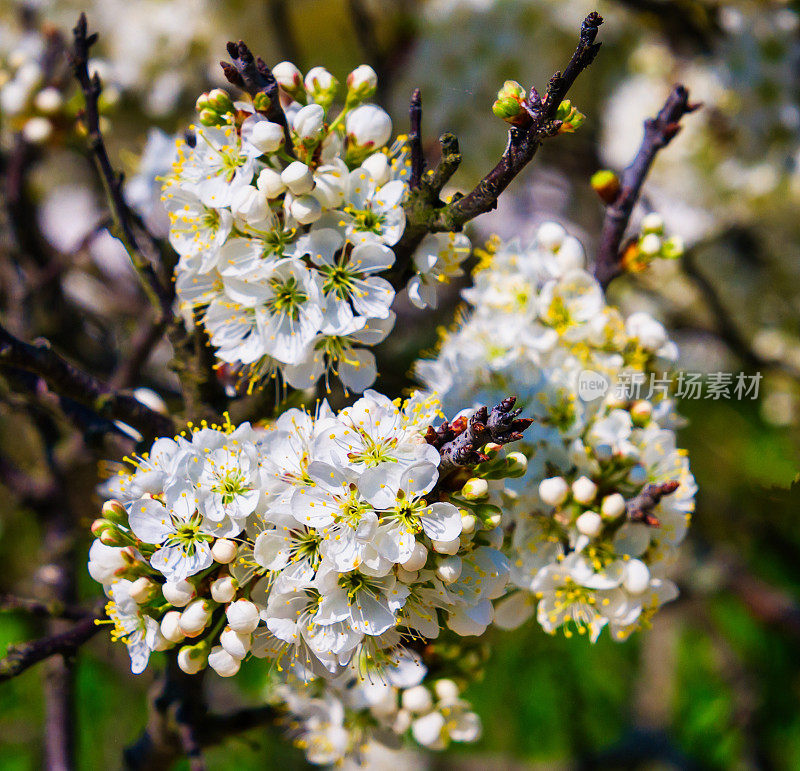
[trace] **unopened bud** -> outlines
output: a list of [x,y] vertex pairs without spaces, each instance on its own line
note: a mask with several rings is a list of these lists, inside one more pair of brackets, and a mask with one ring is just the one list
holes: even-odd
[[208,657],[208,666],[212,668],[216,673],[222,677],[232,677],[238,673],[240,666],[240,659],[234,657],[225,649],[222,646],[218,645],[212,648]]
[[307,165],[299,161],[294,161],[285,168],[281,174],[281,180],[294,195],[301,195],[309,192],[313,189],[314,183],[312,171]]
[[[120,530],[114,524],[107,522],[98,535],[93,526],[93,533],[105,546],[121,547],[125,546],[128,542],[126,538]],[[100,521],[96,520],[95,524]]]
[[603,517],[610,520],[618,519],[626,510],[626,505],[624,497],[620,493],[615,493],[604,497],[601,506],[601,512]]
[[551,506],[559,506],[565,501],[569,493],[569,487],[566,482],[562,477],[551,477],[541,481],[538,488],[539,496],[544,503]]
[[447,702],[454,702],[458,700],[459,696],[459,690],[457,684],[453,680],[446,678],[442,678],[435,681],[433,686],[436,696],[440,701]]
[[257,120],[252,126],[247,138],[250,144],[255,147],[263,153],[273,153],[280,149],[285,140],[283,128],[277,124],[267,120]]
[[600,515],[593,511],[586,511],[577,518],[576,523],[576,527],[580,533],[591,538],[595,538],[601,533],[603,525],[602,519]]
[[226,610],[226,614],[229,626],[235,631],[243,633],[250,633],[254,631],[258,625],[260,619],[258,607],[253,603],[245,599],[239,599],[229,605]]
[[630,411],[631,417],[634,423],[638,425],[644,425],[650,420],[653,410],[653,405],[648,400],[641,400],[636,402],[631,406]]
[[313,103],[302,107],[293,118],[293,127],[295,132],[304,144],[313,146],[321,137],[324,126],[325,111],[321,104]]
[[517,81],[507,80],[498,92],[497,98],[492,107],[493,113],[498,117],[512,124],[521,125],[530,122],[531,118],[523,104],[526,98],[526,91]]
[[448,555],[455,555],[460,549],[460,538],[454,538],[456,539],[442,541],[438,540],[432,540],[433,549],[438,553]]
[[205,600],[199,599],[190,603],[181,614],[179,623],[181,631],[188,637],[194,637],[199,635],[207,625],[211,617],[211,609],[210,604]]
[[348,90],[347,101],[351,103],[363,100],[373,95],[377,88],[378,79],[375,70],[368,65],[364,64],[358,67],[349,73],[346,82]]
[[465,510],[461,510],[462,534],[470,535],[476,530],[478,520],[473,514],[468,512]]
[[563,100],[560,104],[557,110],[556,119],[562,122],[557,133],[573,133],[582,126],[585,121],[585,115],[576,109],[572,104],[570,100]]
[[648,257],[655,257],[661,250],[662,245],[661,238],[657,235],[653,233],[648,233],[641,238],[639,242],[639,251],[644,255]]
[[281,174],[270,168],[265,168],[258,175],[256,184],[257,188],[265,194],[268,199],[273,199],[278,197],[286,190],[286,186],[282,179]]
[[201,124],[209,127],[214,126],[221,122],[217,113],[210,109],[205,109],[200,111],[198,120]]
[[[298,68],[291,62],[285,61],[275,65],[272,69],[272,73],[281,88],[295,99],[299,96],[303,96],[303,79],[302,74]],[[302,101],[306,101],[303,97]]]
[[234,560],[237,553],[237,545],[233,540],[223,538],[216,540],[211,550],[212,555],[215,561],[221,564],[227,564]]
[[178,611],[169,611],[162,617],[160,628],[161,633],[165,639],[172,643],[180,643],[186,638],[180,628],[180,619],[181,613]]
[[354,109],[346,116],[346,133],[349,147],[362,156],[380,149],[391,139],[392,123],[390,116],[381,108],[372,104],[365,104]]
[[597,493],[597,485],[592,480],[585,476],[580,476],[572,485],[572,495],[575,501],[581,504],[586,505],[590,504],[594,499]]
[[127,512],[122,504],[116,500],[112,499],[105,502],[102,507],[102,516],[109,521],[118,524],[128,525],[128,517]]
[[211,109],[221,115],[234,111],[234,105],[228,93],[220,88],[214,88],[208,94],[208,102]]
[[660,214],[652,212],[643,217],[641,224],[642,231],[645,233],[653,233],[657,235],[663,234],[664,228],[664,221]]
[[421,570],[425,566],[428,555],[428,550],[423,544],[417,541],[414,545],[411,556],[409,558],[406,562],[402,563],[402,567],[409,572]]
[[462,561],[461,557],[455,555],[438,559],[438,565],[436,571],[436,576],[446,584],[451,584],[458,580],[461,574],[462,568]]
[[513,478],[521,476],[527,472],[528,464],[528,459],[522,452],[511,452],[506,456],[507,468],[506,473],[508,477]]
[[186,580],[182,579],[177,581],[168,581],[162,585],[161,590],[164,597],[169,603],[175,607],[185,607],[196,595],[196,590],[193,584]]
[[661,256],[665,259],[676,259],[682,256],[685,251],[685,245],[683,239],[679,236],[676,235],[664,240],[662,245]]
[[313,101],[327,109],[332,103],[335,97],[340,82],[324,67],[313,67],[306,75],[304,82],[306,92]]
[[489,494],[488,482],[484,479],[476,477],[473,477],[466,482],[462,488],[461,495],[468,500],[476,500],[484,498]]
[[252,642],[251,634],[238,632],[227,626],[220,636],[220,643],[225,650],[233,657],[239,659],[243,659],[250,650]]
[[499,443],[490,442],[483,447],[482,451],[490,460],[495,458],[499,453],[502,449],[502,445],[498,444]]
[[139,577],[130,584],[129,589],[130,597],[138,604],[142,604],[148,601],[154,597],[158,590],[155,584],[145,577]]
[[179,668],[187,674],[193,675],[197,673],[206,666],[207,660],[207,647],[201,644],[193,646],[185,646],[181,648],[178,654],[177,661]]
[[322,206],[319,200],[313,195],[305,194],[296,197],[291,203],[289,208],[292,216],[296,221],[302,225],[307,225],[317,221],[322,215]]
[[625,566],[625,577],[623,581],[623,586],[625,590],[632,594],[641,594],[648,589],[650,582],[650,573],[649,569],[645,563],[638,559],[630,559]]
[[609,204],[613,203],[616,199],[621,188],[621,184],[618,176],[612,170],[601,170],[594,173],[591,178],[590,183],[592,187],[604,203]]
[[428,689],[423,685],[418,685],[411,688],[406,689],[402,692],[401,703],[403,708],[418,714],[427,712],[431,710],[433,706],[433,702],[432,697]]
[[237,586],[235,580],[230,576],[222,576],[211,583],[210,589],[211,595],[213,600],[220,603],[226,603],[231,601],[235,595]]

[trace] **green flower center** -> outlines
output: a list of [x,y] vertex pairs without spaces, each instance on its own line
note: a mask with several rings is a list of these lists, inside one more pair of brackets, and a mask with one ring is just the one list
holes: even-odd
[[277,279],[271,280],[270,284],[274,294],[273,298],[269,301],[268,306],[273,313],[285,313],[295,320],[299,317],[299,308],[308,300],[308,295],[303,291],[295,277],[292,276],[284,281]]

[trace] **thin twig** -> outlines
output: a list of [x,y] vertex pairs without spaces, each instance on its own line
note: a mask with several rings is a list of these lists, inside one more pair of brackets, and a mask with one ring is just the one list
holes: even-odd
[[415,88],[412,94],[409,111],[410,125],[410,130],[408,139],[411,150],[411,173],[409,185],[412,190],[419,187],[425,163],[422,146],[422,135],[421,131],[422,111],[421,94],[419,88]]
[[402,239],[395,248],[399,263],[406,262],[421,238],[428,232],[460,230],[470,220],[495,208],[500,195],[532,159],[545,139],[558,133],[561,124],[555,119],[559,105],[579,74],[592,63],[600,47],[595,41],[599,27],[604,21],[598,13],[592,12],[583,21],[577,48],[563,73],[557,72],[550,80],[545,100],[541,101],[536,90],[532,89],[526,107],[531,119],[526,126],[511,126],[507,147],[497,165],[465,196],[456,196],[445,206],[423,186],[408,197],[406,207],[407,224]]
[[622,241],[635,205],[639,197],[642,186],[658,151],[666,147],[681,129],[680,121],[683,116],[697,109],[700,105],[690,104],[688,90],[681,85],[676,85],[656,117],[647,119],[644,124],[644,136],[640,147],[633,161],[623,172],[619,191],[613,201],[607,206],[594,271],[595,276],[602,286],[606,287],[614,277],[621,273]]
[[47,341],[39,340],[32,345],[21,341],[0,326],[0,365],[13,367],[37,374],[60,396],[65,396],[89,407],[103,417],[120,420],[134,427],[147,438],[174,435],[174,425],[171,419],[150,409],[130,395],[116,392],[103,382],[76,367],[53,351]]
[[[162,284],[157,275],[152,264],[145,255],[140,241],[133,229],[133,218],[123,196],[123,176],[115,171],[110,160],[100,127],[99,99],[103,89],[98,74],[90,75],[88,67],[91,46],[97,41],[97,34],[87,34],[87,17],[82,13],[76,26],[73,30],[74,41],[70,56],[75,76],[84,95],[85,107],[83,117],[87,132],[89,148],[108,197],[115,223],[116,233],[124,245],[139,276],[144,290],[153,305],[165,319],[172,319],[172,289]],[[148,239],[147,248],[151,257],[156,259],[161,247],[146,233],[142,236]]]
[[0,611],[21,611],[37,617],[56,618],[70,620],[80,620],[85,618],[91,613],[85,608],[55,600],[51,601],[43,601],[20,597],[9,594],[0,594]]
[[99,612],[88,615],[73,625],[68,631],[19,644],[9,646],[6,656],[0,660],[0,682],[8,680],[20,674],[32,666],[54,655],[71,656],[85,643],[95,635],[101,627],[95,623],[103,617],[103,613]]

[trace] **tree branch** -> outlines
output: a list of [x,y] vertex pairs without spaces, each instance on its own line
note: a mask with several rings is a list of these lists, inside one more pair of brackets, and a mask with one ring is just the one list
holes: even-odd
[[8,366],[32,372],[38,375],[58,394],[90,407],[103,417],[124,422],[135,428],[147,438],[174,435],[174,425],[171,419],[152,410],[131,396],[113,391],[108,385],[79,369],[53,351],[47,341],[41,340],[28,344],[16,338],[0,325],[0,366]]
[[[115,172],[110,160],[100,127],[99,98],[103,89],[99,76],[89,74],[88,64],[91,46],[97,41],[97,33],[88,35],[86,15],[82,13],[76,26],[73,30],[74,41],[70,56],[75,76],[80,85],[85,101],[84,121],[87,131],[89,148],[110,203],[115,225],[115,234],[122,241],[141,280],[143,288],[148,298],[164,319],[170,320],[172,316],[172,287],[163,285],[156,274],[152,263],[145,255],[133,227],[133,218],[122,193],[123,175]],[[144,231],[149,241],[148,246],[151,259],[156,258],[160,251],[158,244]]]
[[425,165],[425,161],[422,148],[421,126],[422,114],[421,94],[419,88],[415,88],[412,94],[409,112],[410,123],[409,142],[411,149],[411,174],[409,186],[413,190],[419,186]]
[[470,220],[495,208],[499,196],[534,157],[543,140],[558,133],[559,124],[555,119],[559,105],[579,74],[589,66],[597,55],[600,45],[594,42],[603,19],[597,12],[591,12],[582,23],[578,46],[563,74],[558,71],[550,80],[545,100],[541,100],[533,87],[526,106],[531,119],[526,126],[512,126],[505,152],[494,168],[466,196],[456,197],[447,205],[442,205],[437,194],[433,197],[431,188],[421,188],[409,196],[406,205],[407,224],[402,239],[394,249],[400,262],[406,260],[424,235],[428,232],[459,230]]
[[104,617],[102,612],[97,612],[84,617],[67,631],[16,645],[9,646],[6,656],[0,660],[0,683],[17,676],[32,666],[54,655],[71,656],[100,630],[100,626],[94,623]]
[[56,600],[50,601],[41,601],[8,594],[0,594],[0,611],[22,611],[36,617],[55,618],[78,621],[84,619],[91,613],[84,608]]
[[639,197],[643,183],[659,150],[667,146],[680,130],[680,121],[683,116],[698,109],[699,105],[689,103],[689,94],[685,87],[679,85],[674,88],[656,117],[647,119],[644,124],[644,135],[642,143],[633,161],[623,172],[619,191],[613,201],[607,206],[594,271],[594,275],[604,288],[621,272],[622,241],[635,205]]

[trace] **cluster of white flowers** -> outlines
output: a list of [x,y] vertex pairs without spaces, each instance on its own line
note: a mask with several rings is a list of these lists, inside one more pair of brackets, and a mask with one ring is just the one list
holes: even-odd
[[[664,572],[686,532],[696,490],[684,452],[676,448],[674,406],[663,384],[647,399],[651,374],[664,373],[678,353],[662,325],[643,312],[625,318],[605,301],[601,287],[584,268],[583,248],[559,224],[545,223],[530,246],[489,244],[473,286],[462,294],[472,307],[470,315],[443,341],[436,359],[418,362],[417,375],[449,411],[507,394],[517,394],[519,405],[536,420],[518,447],[530,458],[526,475],[491,486],[513,531],[506,552],[512,564],[511,579],[519,590],[497,604],[495,622],[506,629],[520,624],[535,611],[544,630],[587,633],[594,641],[607,624],[614,638],[621,640],[643,625],[659,605],[675,596],[677,590]],[[643,511],[634,511],[641,497],[663,483],[677,483],[677,489],[645,502]],[[643,380],[641,396],[621,386]]]
[[351,760],[359,767],[368,766],[376,755],[391,758],[396,763],[401,761],[393,752],[400,747],[397,737],[408,734],[420,745],[429,749],[441,750],[451,742],[473,742],[481,736],[481,721],[462,698],[461,689],[455,679],[439,676],[430,679],[428,670],[416,653],[406,652],[378,673],[364,663],[353,664],[335,680],[309,686],[283,684],[269,692],[268,698],[288,712],[287,721],[291,735],[311,763],[326,765]]
[[[339,84],[327,70],[316,66],[303,77],[295,66],[285,61],[272,70],[280,86],[287,126],[270,121],[250,102],[234,102],[219,88],[198,99],[200,125],[194,128],[191,142],[179,141],[178,159],[162,193],[170,218],[170,242],[181,257],[176,270],[177,297],[188,322],[201,321],[220,360],[245,371],[252,383],[278,374],[293,388],[308,388],[332,371],[346,387],[361,393],[376,377],[375,357],[366,347],[382,342],[394,324],[392,284],[380,275],[390,272],[396,259],[392,248],[403,235],[410,160],[402,137],[388,149],[392,126],[389,115],[376,105],[362,103],[375,91],[377,78],[370,66],[362,65],[348,75],[344,106],[335,118],[329,115]],[[434,284],[456,274],[471,248],[466,237],[446,233],[427,236],[413,257],[417,271],[408,288],[417,305],[435,304]]]
[[[491,600],[503,594],[510,566],[498,549],[503,538],[493,508],[472,502],[468,487],[462,495],[438,490],[440,452],[424,438],[438,408],[434,400],[413,400],[401,405],[372,391],[335,416],[323,402],[316,417],[292,408],[267,428],[202,426],[174,439],[161,439],[108,487],[116,497],[104,506],[104,517],[95,523],[89,570],[105,586],[112,601],[108,609],[130,649],[134,671],[142,671],[151,652],[199,636],[202,641],[180,648],[179,664],[190,673],[208,665],[223,675],[233,675],[247,653],[273,660],[302,679],[337,676],[357,654],[377,668],[392,661],[407,640],[437,638],[442,624],[460,635],[481,634],[492,619]],[[511,455],[500,460],[517,474],[521,468]]]

